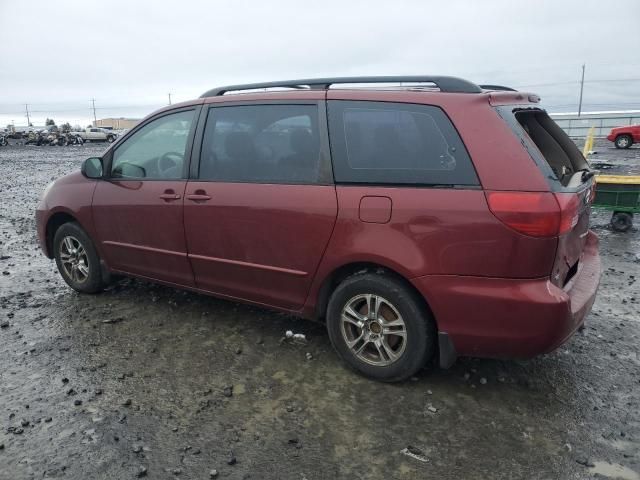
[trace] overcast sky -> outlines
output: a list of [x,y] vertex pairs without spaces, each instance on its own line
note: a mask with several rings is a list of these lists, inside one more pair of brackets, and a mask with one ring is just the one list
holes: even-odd
[[168,103],[169,91],[174,102],[196,97],[208,89],[223,84],[321,76],[416,74],[443,74],[463,77],[478,83],[499,83],[537,92],[550,111],[577,111],[581,63],[587,63],[583,111],[640,108],[640,0],[607,2],[591,0],[507,1],[440,0],[436,1],[250,1],[30,0],[23,2],[0,0],[0,125],[25,125],[24,103],[28,103],[34,125],[43,124],[46,117],[85,125],[92,117],[90,98],[95,98],[98,117],[141,117]]

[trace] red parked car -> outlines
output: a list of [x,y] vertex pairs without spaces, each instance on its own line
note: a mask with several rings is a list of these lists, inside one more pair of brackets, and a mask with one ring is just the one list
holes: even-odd
[[[112,274],[122,274],[324,320],[337,353],[358,372],[386,382],[408,378],[436,356],[443,367],[451,366],[457,356],[530,357],[556,349],[581,326],[594,301],[601,271],[596,237],[588,228],[594,182],[587,163],[575,145],[538,105],[538,96],[514,91],[492,91],[453,77],[360,77],[302,80],[225,87],[208,91],[201,98],[157,111],[108,148],[102,157],[86,159],[80,172],[60,178],[47,188],[36,213],[39,239],[45,254],[55,260],[63,278],[76,291],[92,293],[102,290]],[[373,89],[339,84],[369,84],[403,82],[403,86]]]
[[607,138],[609,141],[614,142],[616,148],[625,149],[636,143],[640,142],[640,125],[628,125],[630,126],[625,126],[613,128]]

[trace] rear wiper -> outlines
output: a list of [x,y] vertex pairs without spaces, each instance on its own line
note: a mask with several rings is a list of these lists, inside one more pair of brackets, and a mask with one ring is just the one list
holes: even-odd
[[591,168],[585,168],[577,171],[576,173],[578,172],[582,172],[582,174],[581,178],[582,182],[585,182],[591,178],[595,175],[595,171],[590,169]]

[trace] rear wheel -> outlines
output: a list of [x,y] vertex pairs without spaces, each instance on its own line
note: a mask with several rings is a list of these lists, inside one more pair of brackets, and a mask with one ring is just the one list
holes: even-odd
[[619,135],[615,140],[615,144],[616,148],[623,149],[629,148],[632,145],[633,141],[630,135]]
[[56,231],[53,242],[54,254],[58,270],[65,281],[72,289],[85,293],[95,293],[101,291],[105,285],[102,275],[100,260],[93,243],[87,234],[77,223],[72,222],[64,224]]
[[107,138],[107,142],[109,143],[113,143],[115,139],[115,137],[113,136],[108,136]]
[[614,230],[620,232],[626,232],[632,227],[633,223],[633,215],[629,213],[625,212],[614,212],[611,219],[611,225]]
[[360,373],[370,378],[387,382],[401,381],[413,375],[425,365],[434,355],[436,332],[435,324],[428,311],[415,293],[394,277],[375,273],[363,273],[347,278],[336,289],[330,298],[327,310],[327,327],[332,344],[339,355],[348,365]]

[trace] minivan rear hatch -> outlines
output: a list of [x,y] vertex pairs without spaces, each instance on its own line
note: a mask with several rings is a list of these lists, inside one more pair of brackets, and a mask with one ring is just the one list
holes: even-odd
[[496,106],[499,113],[507,122],[518,136],[533,160],[541,170],[548,182],[552,193],[558,202],[564,223],[558,237],[558,245],[551,277],[552,283],[561,288],[570,288],[572,279],[579,270],[581,257],[584,249],[589,228],[590,208],[594,195],[595,181],[588,163],[575,144],[544,110],[526,105],[520,106]]

